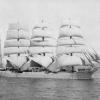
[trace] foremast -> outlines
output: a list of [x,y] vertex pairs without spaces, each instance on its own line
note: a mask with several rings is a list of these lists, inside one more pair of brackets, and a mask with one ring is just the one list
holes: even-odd
[[9,62],[14,66],[12,67],[16,66],[14,67],[19,68],[23,66],[25,62],[26,63],[27,62],[25,57],[28,56],[28,52],[27,52],[30,45],[29,34],[28,29],[19,23],[13,23],[9,24],[9,27],[8,27],[6,39],[4,43],[4,56],[7,61],[7,63]]

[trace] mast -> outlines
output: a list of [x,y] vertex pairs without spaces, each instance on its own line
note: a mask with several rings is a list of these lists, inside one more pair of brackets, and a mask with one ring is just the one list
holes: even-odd
[[[28,49],[28,48],[30,45],[29,36],[28,32],[24,26],[22,28],[21,24],[17,23],[11,23],[11,25],[10,23],[7,31],[7,35],[6,39],[4,43],[4,55],[10,57],[14,55],[18,55],[17,56],[13,56],[16,58],[11,58],[9,59],[14,59],[10,61],[16,63],[15,65],[19,67],[20,67],[21,63],[21,61],[18,59],[21,59],[21,56],[19,55],[23,54],[27,54],[28,52],[27,53]],[[26,60],[22,58],[22,63],[23,62],[25,62],[23,60]],[[17,61],[15,61],[13,60],[15,60]]]
[[[76,30],[80,30],[80,28],[73,24],[69,18],[69,23],[67,23],[61,26],[60,28],[60,32],[58,40],[58,47],[61,46],[63,46],[67,48],[70,47],[70,48],[73,47],[74,48],[75,46],[75,48],[83,46],[84,44],[83,36],[81,35],[80,31],[76,31]],[[72,52],[71,55],[73,54]],[[67,54],[67,51],[66,52]]]
[[[58,39],[57,51],[57,55],[61,55],[66,54],[70,56],[65,56],[69,58],[67,58],[66,57],[66,61],[67,63],[67,59],[68,59],[72,58],[73,61],[70,60],[69,65],[67,64],[65,64],[72,67],[72,72],[76,71],[74,69],[75,64],[76,65],[80,65],[85,64],[85,60],[83,58],[87,59],[86,58],[86,57],[81,55],[82,53],[82,51],[85,45],[85,44],[82,34],[81,36],[80,26],[75,23],[73,23],[73,22],[70,18],[67,22],[67,23],[62,24],[60,28],[60,33]],[[76,59],[73,59],[74,58],[72,57],[76,57]],[[82,62],[79,63],[78,60]]]
[[[62,26],[61,24],[60,31],[60,32],[58,40],[58,50],[57,54],[59,55],[68,54],[66,55],[70,54],[69,55],[68,57],[72,57],[77,56],[80,60],[81,58],[82,65],[85,66],[91,65],[92,69],[94,66],[92,62],[92,61],[96,61],[96,63],[99,58],[100,60],[100,58],[97,53],[96,53],[94,49],[87,47],[85,43],[82,34],[81,36],[80,26],[75,23],[72,23],[74,22],[70,19],[69,21],[68,19],[68,22],[63,24]],[[73,65],[71,63],[72,68],[72,72],[74,71],[74,67],[73,66],[75,66],[73,62]]]
[[56,41],[54,37],[53,39],[53,37],[50,30],[49,29],[44,21],[45,20],[41,20],[41,23],[38,25],[36,26],[38,27],[34,26],[36,28],[33,28],[32,36],[31,37],[30,52],[31,54],[32,52],[32,55],[36,54],[40,54],[44,56],[47,54],[49,54],[53,55],[55,53],[56,45]]

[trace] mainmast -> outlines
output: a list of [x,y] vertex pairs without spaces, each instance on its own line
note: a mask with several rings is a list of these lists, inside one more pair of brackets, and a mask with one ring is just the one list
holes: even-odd
[[30,51],[33,55],[36,54],[42,54],[44,56],[47,54],[54,54],[56,47],[56,42],[54,38],[53,37],[51,32],[47,26],[49,26],[43,21],[45,20],[41,20],[41,22],[38,26],[37,24],[37,27],[33,28],[33,30],[31,38],[31,44]]

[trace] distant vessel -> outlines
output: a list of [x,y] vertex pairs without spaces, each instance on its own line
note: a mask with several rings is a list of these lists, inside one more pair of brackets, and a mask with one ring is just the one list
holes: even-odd
[[88,46],[86,44],[84,41],[83,36],[81,34],[80,29],[81,31],[80,26],[79,26],[74,22],[72,20],[68,20],[68,22],[63,24],[64,25],[61,25],[60,29],[60,33],[58,39],[57,56],[58,69],[63,72],[65,72],[71,74],[72,74],[73,77],[80,79],[89,79],[91,78],[93,73],[99,68],[100,68],[100,58],[94,50]]
[[28,52],[27,52],[29,45],[30,47],[30,42],[27,29],[23,27],[18,23],[12,23],[8,25],[10,26],[9,27],[7,33],[6,39],[4,43],[4,52],[3,63],[3,67],[6,69],[16,71],[20,71],[20,68],[24,66],[27,62]]

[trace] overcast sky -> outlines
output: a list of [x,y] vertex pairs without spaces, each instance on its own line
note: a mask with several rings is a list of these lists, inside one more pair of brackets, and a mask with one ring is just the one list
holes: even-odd
[[[47,21],[50,26],[51,29],[56,30],[58,29],[58,27],[61,23],[63,19],[71,17],[73,19],[78,21],[79,22],[83,32],[84,36],[89,44],[94,48],[95,48],[98,53],[100,53],[100,43],[99,45],[100,39],[100,0],[0,0],[0,33],[2,38],[4,38],[8,25],[8,23],[15,22],[19,21],[20,22],[28,25],[30,29],[30,33],[32,28],[37,22],[38,22],[42,19],[46,19],[44,20]],[[57,33],[58,32],[54,32],[55,36]]]

